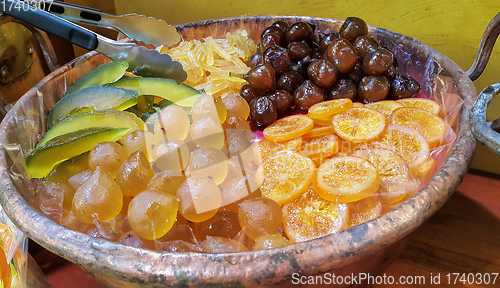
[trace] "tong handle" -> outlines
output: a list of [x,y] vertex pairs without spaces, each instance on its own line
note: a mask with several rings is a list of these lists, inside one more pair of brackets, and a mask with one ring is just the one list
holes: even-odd
[[37,9],[24,2],[13,0],[7,0],[5,5],[0,5],[0,12],[18,19],[49,33],[59,37],[72,43],[88,50],[95,50],[98,45],[98,39],[96,34],[86,29],[42,10]]

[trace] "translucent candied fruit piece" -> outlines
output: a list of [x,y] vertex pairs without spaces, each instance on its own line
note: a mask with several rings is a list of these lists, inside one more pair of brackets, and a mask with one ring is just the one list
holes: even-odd
[[173,137],[182,140],[186,138],[189,132],[190,125],[190,121],[187,114],[181,106],[173,104],[164,108],[161,112],[154,125],[154,134],[164,137]]
[[173,170],[165,170],[158,173],[157,172],[149,182],[147,186],[147,190],[174,195],[175,196],[180,185],[185,181],[186,177],[180,172]]
[[98,165],[90,177],[77,189],[74,195],[72,204],[74,215],[81,221],[87,223],[93,223],[96,219],[100,221],[106,221],[113,218],[119,214],[122,208],[123,200],[123,195],[120,188],[107,172]]
[[246,163],[251,163],[253,159],[254,155],[251,142],[245,137],[238,134],[231,134],[227,139],[227,147],[228,157],[240,157]]
[[80,186],[92,175],[92,171],[91,171],[88,169],[74,175],[68,179],[68,183],[73,190],[75,190]]
[[46,183],[41,183],[41,187],[37,191],[37,198],[38,206],[43,214],[54,221],[60,223],[63,215],[63,210],[69,211],[72,207],[72,199],[75,192],[69,185],[65,184],[56,183],[52,183],[44,182]]
[[122,141],[123,146],[126,150],[129,155],[138,150],[142,150],[144,154],[145,154],[149,161],[153,161],[153,152],[154,148],[163,138],[163,136],[159,137],[152,133],[148,131],[140,130],[135,130],[126,136]]
[[337,232],[343,230],[346,226],[348,218],[348,208],[346,204],[327,201],[318,196],[311,186],[309,190],[296,200],[282,206],[284,231],[288,239],[295,243],[306,241]]
[[215,148],[220,149],[224,146],[224,133],[221,124],[212,117],[201,117],[193,121],[190,130],[190,137],[198,147],[210,146]]
[[270,155],[276,152],[286,150],[294,151],[298,151],[302,143],[302,137],[298,137],[291,140],[286,141],[282,142],[274,142],[268,141],[264,139],[260,141],[254,143],[252,146],[254,153],[254,162],[259,165]]
[[212,179],[217,185],[223,182],[227,175],[228,171],[228,167],[226,155],[221,150],[211,147],[199,147],[192,151],[190,155],[190,160],[188,165],[186,169],[186,174],[191,176],[195,175],[208,177]]
[[178,201],[173,195],[165,194],[145,190],[134,197],[130,203],[128,211],[128,218],[133,231],[146,240],[151,240],[159,238],[166,234],[172,227],[174,225],[178,209]]
[[201,222],[211,218],[216,214],[221,204],[221,193],[219,188],[212,179],[204,176],[189,176],[179,188],[177,192],[177,198],[180,202],[179,207],[179,211],[183,217],[192,222]]
[[61,224],[67,228],[73,230],[78,231],[84,233],[86,233],[91,229],[95,228],[95,225],[92,223],[86,223],[81,221],[77,218],[72,210],[63,215],[63,217],[61,220]]
[[190,155],[189,147],[181,140],[174,138],[167,137],[159,142],[155,147],[153,151],[153,157],[154,165],[160,170],[166,170],[183,171],[189,163],[189,159]]
[[244,98],[237,94],[230,94],[223,98],[222,99],[222,103],[223,102],[227,109],[227,113],[228,115],[232,115],[239,116],[246,120],[248,117],[250,113],[250,108],[247,101]]
[[247,176],[235,177],[228,181],[220,185],[221,190],[222,202],[221,206],[225,209],[232,211],[237,213],[239,208],[239,204],[244,201],[253,198],[262,197],[262,194],[257,184],[253,179],[253,177],[246,175]]
[[248,248],[240,242],[235,240],[222,237],[211,236],[207,236],[205,240],[201,244],[202,248],[205,253],[232,253],[248,251]]
[[264,235],[256,239],[253,248],[253,250],[264,250],[269,249],[286,246],[292,244],[290,241],[281,234],[279,233],[275,233],[277,234],[272,234]]
[[54,168],[49,174],[46,178],[46,181],[56,183],[68,184],[68,180],[74,175],[88,169],[88,157],[89,153],[83,153],[83,154],[76,156],[61,163]]
[[202,95],[194,102],[191,110],[192,116],[194,121],[200,118],[207,117],[219,120],[220,123],[223,123],[225,121],[227,114],[227,110],[224,104],[220,98],[215,98],[210,95]]
[[137,150],[128,157],[120,167],[117,173],[116,179],[116,183],[120,186],[123,195],[128,196],[135,196],[142,191],[146,190],[148,184],[155,174],[152,170],[149,162],[147,158],[141,150]]
[[278,203],[270,199],[262,197],[254,198],[243,201],[239,206],[238,213],[238,219],[244,233],[249,237],[254,240],[263,235],[277,233],[278,228],[281,224],[283,218],[282,217],[281,208]]
[[95,145],[90,152],[88,160],[88,166],[91,171],[95,170],[98,165],[105,171],[114,179],[118,170],[122,163],[128,158],[128,154],[125,148],[121,145],[115,142],[102,142]]
[[238,233],[241,229],[240,225],[238,221],[238,217],[236,213],[226,210],[219,210],[213,217],[203,222],[195,223],[194,228],[194,233],[198,241],[202,241],[206,239],[207,236],[214,236],[228,238],[234,238]]
[[155,249],[155,245],[154,241],[150,241],[143,239],[136,233],[132,230],[128,231],[122,235],[118,238],[117,242],[121,244],[136,248],[153,249]]
[[228,115],[224,123],[223,124],[223,128],[226,135],[226,137],[228,137],[234,133],[236,133],[246,137],[249,141],[251,138],[251,130],[250,126],[247,121],[240,116],[236,115]]

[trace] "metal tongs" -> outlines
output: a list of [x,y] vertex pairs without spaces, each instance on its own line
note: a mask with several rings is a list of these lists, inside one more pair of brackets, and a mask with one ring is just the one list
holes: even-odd
[[150,50],[143,46],[139,46],[134,43],[123,43],[112,40],[68,21],[32,6],[25,2],[14,0],[8,0],[6,5],[0,5],[0,12],[23,21],[33,26],[66,40],[87,50],[95,50],[105,55],[114,60],[128,62],[129,66],[128,70],[137,75],[164,78],[170,78],[179,81],[183,81],[188,77],[180,63],[172,60],[170,56],[166,54],[161,54],[155,50]]

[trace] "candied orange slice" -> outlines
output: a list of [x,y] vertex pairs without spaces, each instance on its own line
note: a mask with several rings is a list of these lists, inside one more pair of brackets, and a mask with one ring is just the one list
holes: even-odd
[[435,101],[430,99],[422,98],[404,98],[406,99],[402,99],[396,100],[397,102],[402,104],[406,107],[418,108],[432,113],[438,116],[441,110],[441,106]]
[[352,202],[360,200],[369,196],[376,192],[380,184],[380,176],[375,166],[367,160],[358,157],[350,156],[334,157],[326,161],[318,167],[314,183],[314,187],[317,194],[324,199],[329,201],[344,202]]
[[363,199],[355,202],[347,203],[349,210],[349,216],[348,227],[352,227],[361,224],[377,217],[381,215],[383,205],[379,193],[375,193],[370,196]]
[[390,120],[390,117],[393,111],[398,108],[404,107],[404,105],[395,101],[391,100],[383,100],[385,101],[381,101],[370,103],[365,104],[364,107],[374,109],[382,113],[386,118],[387,122],[391,121]]
[[329,157],[338,152],[339,148],[339,138],[334,134],[325,135],[316,137],[309,138],[303,137],[302,144],[299,150],[300,153],[312,159],[321,159]]
[[434,167],[436,163],[435,159],[432,157],[428,157],[423,163],[411,169],[411,172],[415,175],[413,176],[419,177],[423,176],[429,173]]
[[299,198],[292,202],[282,206],[283,218],[283,225],[284,231],[288,239],[295,243],[309,240],[340,231],[346,227],[348,216],[348,208],[346,204],[327,201],[318,196],[311,186],[306,193],[302,194]]
[[365,149],[369,147],[369,142],[352,142],[341,139],[339,146],[340,146],[338,153],[342,155],[346,155],[358,150]]
[[278,120],[264,129],[263,134],[266,140],[273,142],[281,142],[293,139],[303,135],[313,129],[314,125],[313,120],[305,115],[294,115],[285,117]]
[[[332,134],[335,133],[333,126],[329,125],[317,125],[315,124],[312,130],[311,130],[302,136],[307,137],[315,137]],[[331,119],[329,123],[331,124]]]
[[385,127],[385,118],[383,114],[373,109],[365,108],[352,108],[344,112],[334,115],[332,119],[332,124],[338,136],[346,140],[355,142],[368,141],[373,140],[382,133]]
[[267,157],[257,170],[256,175],[256,180],[259,185],[263,196],[271,199],[282,205],[293,201],[306,191],[311,184],[316,166],[311,159],[299,153],[292,151],[279,151]]
[[363,103],[359,102],[354,102],[353,105],[352,109],[353,108],[363,108],[365,105]]
[[379,191],[381,198],[384,203],[392,203],[400,201],[407,193],[409,178],[409,169],[405,160],[399,155],[392,150],[381,148],[367,148],[369,149],[364,149],[353,152],[351,155],[365,159],[372,163],[378,170],[381,182],[380,183]]
[[401,155],[406,161],[410,170],[411,170],[425,162],[429,156],[429,145],[423,136],[419,132],[412,128],[407,126],[395,124],[390,124],[380,138],[370,144],[371,146],[389,149]]
[[343,99],[338,99],[320,102],[311,106],[308,110],[308,116],[314,120],[321,120],[319,121],[325,123],[331,122],[333,115],[340,113],[352,108],[353,104],[352,100],[347,98],[341,98]]
[[302,136],[294,139],[282,142],[271,142],[264,139],[258,142],[257,142],[252,145],[254,156],[253,160],[256,164],[260,165],[268,156],[276,152],[285,150],[296,151],[298,150],[302,143]]
[[447,129],[447,124],[443,119],[428,111],[417,108],[409,108],[405,107],[394,110],[391,116],[391,123],[404,125],[415,129],[424,137],[429,144],[429,148],[434,148],[440,145],[440,144],[444,139],[445,133]]

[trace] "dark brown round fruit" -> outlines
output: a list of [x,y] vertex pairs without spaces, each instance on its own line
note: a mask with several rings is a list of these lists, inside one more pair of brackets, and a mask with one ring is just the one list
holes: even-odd
[[358,54],[358,55],[362,61],[363,60],[367,53],[374,50],[378,48],[379,46],[378,42],[372,37],[368,35],[362,35],[357,37],[353,43],[352,43]]
[[277,80],[277,87],[278,89],[282,89],[288,91],[293,94],[297,87],[301,85],[303,83],[304,79],[302,75],[297,72],[293,71],[288,71],[279,76]]
[[252,85],[256,88],[262,91],[266,92],[275,89],[276,85],[275,78],[275,71],[273,67],[267,64],[259,64],[251,69],[246,75],[246,80]]
[[379,75],[374,76],[366,76],[362,79],[358,85],[358,95],[363,102],[366,103],[380,101],[385,99],[389,92],[389,83],[386,77]]
[[283,32],[284,33],[288,30],[289,26],[290,25],[286,22],[281,20],[279,20],[275,21],[273,24],[269,25],[272,26],[280,28]]
[[413,96],[420,91],[420,85],[417,80],[412,77],[408,75],[404,75],[398,74],[391,83],[391,97],[396,100],[398,99],[409,98]]
[[290,70],[291,62],[287,49],[279,46],[272,46],[267,48],[263,54],[263,63],[270,65],[275,71],[277,75],[279,75]]
[[247,66],[251,68],[255,67],[258,64],[262,61],[262,54],[256,53],[252,55],[251,55],[247,61]]
[[388,79],[390,83],[394,80],[399,73],[399,69],[393,65],[389,69],[385,74],[384,72],[384,76]]
[[361,19],[356,17],[348,17],[343,24],[339,31],[340,37],[346,39],[353,44],[354,40],[359,36],[368,34],[368,29],[367,25],[364,20]]
[[285,34],[286,40],[289,43],[296,41],[302,41],[304,40],[309,42],[310,41],[312,36],[313,36],[313,31],[312,27],[308,23],[302,22],[294,22],[288,29]]
[[264,35],[263,35],[260,40],[261,49],[265,50],[264,51],[268,48],[272,46],[280,46],[281,44],[281,39],[279,35],[275,33],[269,33]]
[[288,44],[287,49],[289,55],[291,59],[298,60],[300,60],[307,56],[311,54],[311,49],[309,45],[304,41],[300,42],[296,41]]
[[262,32],[261,37],[267,34],[275,34],[279,35],[281,43],[282,42],[284,42],[285,38],[285,34],[283,30],[283,29],[280,28],[275,26],[269,26]]
[[250,119],[258,126],[266,126],[271,124],[277,120],[278,113],[276,108],[274,102],[267,97],[263,96],[263,97],[256,98],[251,101],[249,105],[250,107]]
[[348,98],[352,100],[356,99],[357,93],[358,86],[350,79],[339,79],[333,86],[327,94],[328,100],[333,100],[335,99]]
[[357,62],[353,70],[349,75],[349,79],[351,79],[354,83],[358,84],[365,75],[362,70],[362,67],[361,62]]
[[346,39],[340,38],[333,41],[333,43],[329,45],[326,51],[326,59],[334,64],[340,74],[346,74],[352,72],[356,63],[358,60],[358,56],[356,50]]
[[317,103],[321,102],[325,100],[325,95],[323,90],[314,84],[310,80],[306,80],[295,90],[293,98],[295,106],[300,109],[307,109],[313,105]]
[[308,75],[310,80],[319,87],[324,89],[330,87],[336,82],[337,78],[337,70],[333,64],[327,60],[321,59],[310,62],[308,69]]
[[246,84],[242,86],[240,90],[240,96],[242,97],[249,103],[254,99],[259,97],[264,96],[262,91],[254,87],[254,86],[250,84]]
[[363,60],[362,66],[363,72],[367,75],[381,75],[387,72],[393,64],[393,54],[387,49],[382,48],[378,48],[378,49],[371,51],[367,53]]
[[319,51],[321,52],[325,52],[328,47],[334,40],[339,38],[340,37],[338,33],[334,32],[335,33],[324,34],[321,38],[319,44]]
[[294,104],[292,94],[289,92],[285,90],[278,89],[269,93],[265,95],[274,102],[276,106],[278,113],[282,113],[289,109]]

